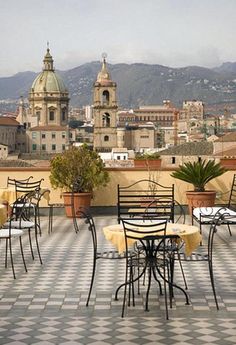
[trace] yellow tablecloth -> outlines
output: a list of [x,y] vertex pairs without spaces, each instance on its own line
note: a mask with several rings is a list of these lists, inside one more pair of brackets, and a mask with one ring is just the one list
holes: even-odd
[[[197,248],[202,240],[202,237],[197,226],[193,226],[185,224],[167,223],[167,227],[166,232],[167,235],[178,235],[185,243],[185,254],[188,256]],[[110,225],[103,228],[103,231],[106,239],[112,242],[116,247],[121,254],[125,249],[125,244],[124,233],[122,224],[116,224],[114,225]],[[128,241],[128,245],[131,245],[136,241],[129,239]],[[138,225],[134,227],[138,227]]]
[[0,204],[0,226],[1,226],[6,222],[7,218],[7,209],[5,205]]
[[9,204],[13,203],[15,201],[16,197],[15,188],[13,187],[7,187],[5,188],[0,188],[0,198],[3,202],[4,199],[4,201],[8,201]]

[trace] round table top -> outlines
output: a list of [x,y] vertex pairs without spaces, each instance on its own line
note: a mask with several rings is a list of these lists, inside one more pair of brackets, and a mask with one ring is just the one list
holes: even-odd
[[[185,253],[189,256],[199,245],[202,240],[202,237],[197,226],[190,225],[186,224],[172,223],[167,223],[166,234],[169,235],[176,235],[180,238],[185,242]],[[112,242],[117,248],[120,253],[125,250],[125,244],[124,233],[122,224],[116,224],[112,225],[106,226],[103,229],[104,234],[106,239]],[[138,227],[138,222],[135,220],[135,227]],[[148,221],[145,221],[145,224],[148,224]],[[129,242],[132,244],[132,241]]]

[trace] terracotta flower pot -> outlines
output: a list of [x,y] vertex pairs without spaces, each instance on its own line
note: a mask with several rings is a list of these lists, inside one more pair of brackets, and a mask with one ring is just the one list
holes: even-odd
[[[75,215],[81,206],[82,207],[89,208],[91,203],[92,193],[74,193],[74,201]],[[66,216],[69,217],[73,217],[72,202],[72,193],[66,192],[64,193],[63,194],[64,201]],[[76,216],[79,218],[79,215]]]
[[216,191],[209,191],[201,192],[189,191],[185,193],[188,201],[189,212],[190,216],[192,213],[192,209],[198,207],[209,207],[214,206],[216,197]]
[[226,168],[231,169],[236,169],[236,158],[221,158],[220,161],[221,165]]

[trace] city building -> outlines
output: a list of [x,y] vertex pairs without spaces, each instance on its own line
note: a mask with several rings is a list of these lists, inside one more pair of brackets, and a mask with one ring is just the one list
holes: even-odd
[[17,134],[19,130],[19,122],[17,121],[13,118],[9,117],[6,117],[2,116],[4,117],[0,117],[0,144],[4,146],[1,151],[6,151],[4,148],[6,146],[8,147],[7,152],[9,153],[14,152],[17,150]]
[[75,131],[68,128],[68,122],[69,94],[62,79],[54,70],[53,60],[48,47],[43,62],[43,70],[35,79],[29,92],[29,108],[26,117],[22,115],[22,121],[26,128],[27,138],[27,152],[32,153],[58,153],[64,151],[69,142],[75,140]]

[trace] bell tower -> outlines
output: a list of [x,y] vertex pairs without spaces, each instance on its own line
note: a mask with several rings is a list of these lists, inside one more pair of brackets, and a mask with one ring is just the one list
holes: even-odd
[[118,107],[117,104],[116,87],[117,87],[116,83],[111,80],[111,76],[107,69],[106,59],[107,55],[103,52],[102,57],[103,58],[101,71],[98,73],[97,78],[93,86],[93,92],[94,128],[94,150],[102,152],[108,152],[112,150],[112,148],[117,147],[117,111]]

